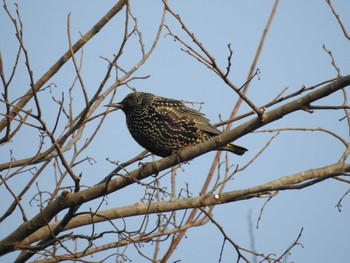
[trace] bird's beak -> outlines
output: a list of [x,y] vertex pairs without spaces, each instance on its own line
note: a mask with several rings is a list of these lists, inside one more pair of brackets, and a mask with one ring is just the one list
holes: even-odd
[[105,105],[103,106],[108,107],[119,109],[123,109],[124,107],[124,105],[120,102],[116,103],[113,103]]

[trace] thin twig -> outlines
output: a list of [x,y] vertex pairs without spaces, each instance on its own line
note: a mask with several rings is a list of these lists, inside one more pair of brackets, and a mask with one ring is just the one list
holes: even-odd
[[349,40],[350,40],[350,35],[348,34],[346,29],[340,18],[340,17],[335,10],[335,9],[332,4],[330,0],[326,0],[327,3],[331,9],[341,28],[345,37]]

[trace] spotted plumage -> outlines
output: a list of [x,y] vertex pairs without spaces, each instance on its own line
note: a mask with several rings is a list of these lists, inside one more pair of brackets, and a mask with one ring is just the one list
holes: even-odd
[[[119,103],[107,105],[108,106],[122,109],[126,116],[126,120],[129,131],[135,140],[143,147],[152,153],[164,157],[169,156],[184,147],[200,143],[222,133],[212,125],[206,117],[200,112],[186,106],[180,101],[168,98],[157,96],[149,93],[139,92],[135,92],[128,95]],[[240,155],[244,154],[247,150],[243,147],[231,143],[217,150],[225,150]]]

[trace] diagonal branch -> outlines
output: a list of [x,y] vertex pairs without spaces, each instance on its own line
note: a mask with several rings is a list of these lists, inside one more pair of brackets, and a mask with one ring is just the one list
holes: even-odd
[[[30,88],[16,105],[9,114],[11,118],[14,118],[25,105],[30,101],[33,96],[33,91],[38,92],[41,87],[54,75],[58,72],[63,65],[71,58],[72,52],[75,53],[84,45],[90,40],[123,8],[126,3],[126,0],[120,0],[106,15],[83,36],[72,46],[72,48],[65,52],[65,54],[59,58],[57,62],[36,82],[32,88]],[[7,122],[8,118],[5,118],[0,121],[0,133],[8,124]]]
[[[206,195],[182,199],[174,198],[169,201],[164,201],[148,203],[138,203],[122,207],[100,211],[92,216],[91,214],[84,215],[80,215],[70,221],[67,225],[64,230],[69,230],[78,227],[101,222],[108,220],[123,218],[145,214],[162,213],[185,209],[197,208],[216,205],[250,199],[251,198],[265,196],[265,193],[288,189],[286,190],[300,189],[302,185],[305,187],[310,186],[303,182],[312,182],[316,183],[319,181],[342,174],[350,170],[350,164],[344,164],[337,163],[332,165],[304,171],[291,175],[286,176],[260,185],[244,189],[231,191],[213,195]],[[50,233],[50,229],[55,228],[60,222],[56,222],[44,227],[21,242],[20,245],[27,245],[42,239],[46,235]],[[73,193],[68,195],[67,199],[71,198],[76,199]]]
[[[12,251],[16,248],[16,244],[24,239],[51,221],[53,217],[63,210],[73,206],[82,204],[123,188],[137,181],[143,179],[175,165],[180,161],[186,161],[194,158],[228,143],[259,128],[283,117],[295,111],[301,110],[311,103],[327,96],[345,87],[350,85],[350,74],[337,80],[317,90],[311,92],[297,99],[270,111],[264,113],[265,117],[263,121],[258,117],[252,119],[238,126],[234,129],[226,132],[210,140],[190,148],[183,149],[180,153],[167,157],[155,162],[146,164],[144,166],[125,175],[109,181],[108,184],[102,183],[83,191],[72,193],[63,192],[56,200],[51,203],[29,221],[24,223],[0,242],[0,256]],[[274,184],[268,184],[254,189],[259,192],[269,191],[275,189]],[[226,202],[232,198],[237,198],[237,192],[232,195],[220,195],[220,202]],[[238,192],[246,198],[256,197],[256,191],[251,195],[251,191],[242,190]],[[211,205],[209,201],[216,197],[208,197],[195,207]],[[349,165],[341,164],[336,166],[331,166],[337,170],[349,170]],[[331,176],[342,174],[343,173],[336,173],[330,169],[325,169],[320,172],[327,173]],[[310,179],[315,178],[316,174],[314,169],[308,172]],[[282,178],[279,182],[283,183],[286,179]],[[292,184],[297,184],[299,180],[295,180]],[[302,177],[303,182],[307,177]]]

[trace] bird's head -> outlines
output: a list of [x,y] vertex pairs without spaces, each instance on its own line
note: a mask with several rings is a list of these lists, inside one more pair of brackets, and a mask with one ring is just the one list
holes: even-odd
[[146,97],[153,96],[153,95],[149,93],[138,92],[134,92],[129,94],[120,102],[106,105],[104,106],[109,107],[120,109],[127,114],[132,112],[142,106],[143,102]]

